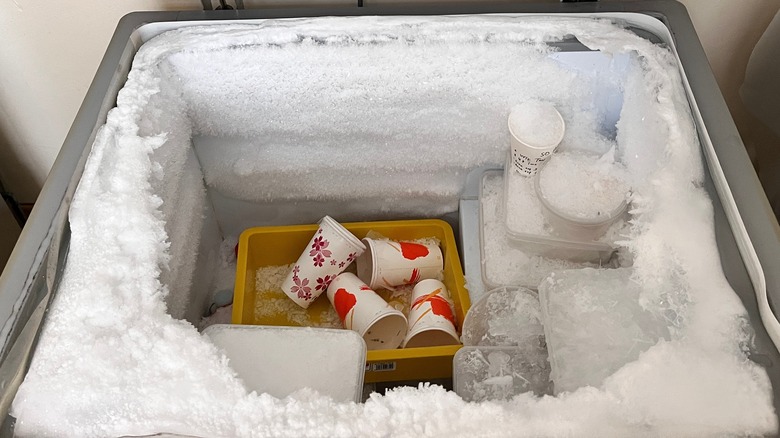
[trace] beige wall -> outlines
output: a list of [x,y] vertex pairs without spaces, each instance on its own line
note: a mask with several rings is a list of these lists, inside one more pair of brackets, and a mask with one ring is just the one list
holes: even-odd
[[776,0],[681,0],[688,10],[697,32],[707,54],[710,64],[727,101],[730,106],[738,99],[737,90],[743,81],[746,66],[753,48],[777,12],[780,8],[780,1]]
[[[681,0],[688,10],[722,92],[743,139],[757,169],[775,167],[780,157],[774,149],[778,149],[775,140],[767,128],[747,112],[739,96],[739,88],[744,81],[746,67],[753,49],[769,24],[780,9],[780,0]],[[767,178],[761,178],[774,187],[766,187],[768,192],[776,192],[775,182]]]
[[[0,33],[4,41],[0,46],[0,176],[22,202],[33,202],[52,164],[90,83],[118,20],[132,10],[201,9],[201,0],[120,0],[108,1],[42,0],[0,0]],[[738,120],[745,118],[737,94],[752,47],[780,6],[778,0],[683,0],[688,8],[725,96]]]
[[0,46],[0,175],[10,190],[23,202],[33,202],[39,191],[76,114],[119,19],[127,13],[136,10],[186,9],[202,9],[201,1],[195,0],[179,0],[171,1],[137,0],[82,1],[70,0],[0,0],[0,34],[3,42]]

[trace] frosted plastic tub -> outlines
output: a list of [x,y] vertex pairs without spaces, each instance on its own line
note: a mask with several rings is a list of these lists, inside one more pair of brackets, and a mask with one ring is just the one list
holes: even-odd
[[[513,245],[527,253],[549,258],[569,260],[573,262],[582,263],[589,262],[603,264],[607,263],[615,253],[616,248],[606,242],[592,241],[580,241],[559,236],[534,234],[522,232],[511,228],[508,223],[508,218],[505,217],[504,222],[507,235]],[[492,175],[504,174],[504,197],[509,195],[508,173],[512,169],[507,167],[504,171],[485,171],[480,186],[480,194],[484,186],[484,180]],[[484,225],[484,218],[480,208],[480,220]],[[538,174],[534,179],[534,189],[537,185]],[[504,207],[504,215],[508,214],[508,208]],[[485,229],[482,224],[480,230]],[[544,208],[544,202],[541,207]]]
[[[0,279],[0,412],[4,420],[0,435],[12,435],[13,418],[7,415],[10,404],[28,369],[48,307],[57,293],[68,259],[70,240],[69,210],[93,143],[128,76],[133,57],[143,43],[165,31],[199,24],[244,22],[262,19],[327,16],[396,15],[527,14],[557,14],[608,17],[624,20],[628,28],[644,37],[675,49],[708,168],[707,188],[714,203],[717,240],[725,275],[747,309],[756,333],[751,359],[770,369],[780,363],[780,355],[772,340],[780,344],[780,327],[769,303],[780,304],[780,238],[778,225],[729,113],[685,9],[675,1],[650,1],[636,2],[513,4],[461,4],[390,6],[369,5],[348,7],[189,12],[157,12],[129,14],[121,21],[25,227]],[[217,247],[223,234],[259,225],[278,225],[293,216],[298,224],[314,222],[327,209],[352,214],[344,205],[325,205],[313,202],[294,204],[270,200],[262,204],[239,201],[204,188],[213,211],[199,236],[202,248]],[[474,270],[479,270],[479,231],[478,184],[466,184],[458,210],[440,215],[461,232],[460,251],[468,281],[472,283]],[[195,322],[209,305],[207,290],[192,289],[189,306],[181,310],[181,317]],[[209,273],[203,267],[216,261],[207,250],[196,267],[188,267],[196,274],[193,284],[200,284]],[[776,410],[780,411],[780,373],[771,372]],[[588,51],[576,41],[560,41],[557,46],[560,51]],[[180,184],[203,184],[200,170],[187,174]],[[173,219],[186,221],[192,214],[184,207]],[[474,300],[481,286],[474,284],[470,292]],[[234,147],[226,141],[222,147]]]
[[602,237],[611,226],[623,217],[627,209],[627,203],[624,201],[611,211],[601,217],[592,219],[588,218],[581,219],[565,212],[551,203],[541,188],[540,180],[542,172],[538,172],[534,179],[534,192],[541,203],[543,212],[551,227],[555,230],[556,234],[573,238],[578,238],[584,241],[594,241]]
[[[550,259],[565,260],[576,263],[594,263],[605,266],[615,252],[614,248],[607,244],[599,242],[579,242],[553,236],[545,236],[522,233],[509,233],[505,227],[501,227],[506,231],[506,236],[510,245],[520,250],[527,256],[539,256]],[[514,284],[508,284],[504,281],[491,275],[492,270],[487,267],[489,263],[486,251],[486,231],[484,202],[480,201],[478,206],[479,216],[479,246],[481,278],[487,290],[503,286],[519,285],[534,289],[539,285],[530,279],[531,273],[524,273],[518,277],[524,279]],[[486,170],[482,176],[479,186],[481,201],[486,178],[505,175],[503,170]]]

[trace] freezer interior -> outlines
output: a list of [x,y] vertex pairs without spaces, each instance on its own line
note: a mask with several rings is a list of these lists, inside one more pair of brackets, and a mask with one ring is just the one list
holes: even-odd
[[[717,187],[724,176],[714,171],[710,146],[669,36],[654,34],[661,21],[623,14],[598,18],[504,14],[437,17],[329,17],[212,23],[148,24],[134,32],[132,68],[91,147],[69,212],[70,241],[67,262],[32,362],[11,410],[20,436],[66,429],[83,435],[116,435],[170,432],[209,436],[263,429],[270,434],[361,434],[372,429],[397,434],[431,426],[436,433],[500,431],[509,425],[536,434],[579,432],[619,434],[777,434],[777,376],[769,371],[778,357],[752,303],[754,292],[727,213]],[[632,271],[632,281],[642,285],[641,306],[666,314],[668,325],[659,343],[645,348],[596,387],[584,387],[541,399],[526,393],[505,404],[469,405],[436,386],[398,389],[349,407],[306,392],[281,400],[247,393],[214,347],[198,331],[218,292],[232,289],[235,272],[233,248],[241,231],[252,226],[314,223],[327,214],[342,222],[426,218],[444,218],[456,231],[472,298],[486,289],[479,276],[479,231],[474,221],[475,184],[484,169],[503,168],[508,150],[507,116],[511,107],[528,100],[552,101],[565,118],[566,132],[558,151],[585,151],[611,157],[627,169],[633,189],[631,214],[618,267]]]

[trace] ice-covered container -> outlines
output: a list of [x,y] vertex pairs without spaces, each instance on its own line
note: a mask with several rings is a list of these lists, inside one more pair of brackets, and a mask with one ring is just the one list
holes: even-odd
[[[507,225],[506,231],[510,244],[529,253],[549,258],[568,260],[577,263],[607,263],[613,256],[616,250],[615,246],[605,242],[576,240],[551,234],[533,233],[522,232]],[[483,179],[503,176],[506,197],[507,177],[506,172],[496,171],[486,171]],[[531,182],[531,186],[535,187],[535,177]],[[543,212],[541,208],[533,214]],[[484,190],[485,180],[482,184]],[[541,203],[535,206],[541,207]],[[505,224],[508,219],[504,218]],[[503,212],[506,214],[506,207]]]
[[453,387],[455,392],[465,400],[476,402],[491,400],[508,400],[515,396],[529,391],[537,395],[550,394],[549,367],[547,361],[546,354],[529,354],[529,350],[517,347],[505,346],[465,346],[456,353],[453,364]]
[[[541,205],[543,214],[554,234],[586,242],[601,240],[609,229],[625,217],[628,207],[627,198],[629,190],[622,175],[608,175],[610,170],[617,173],[623,169],[609,163],[602,164],[608,169],[593,169],[593,162],[601,160],[594,154],[573,154],[569,152],[551,158],[548,165],[541,169],[534,179],[534,192]],[[557,160],[563,160],[570,162],[577,160],[587,160],[591,168],[575,168],[570,164],[560,167]],[[575,199],[579,205],[575,208],[570,207]],[[551,174],[554,168],[557,173]],[[556,186],[553,191],[551,185]],[[593,207],[586,207],[589,203]]]
[[529,391],[539,395],[551,393],[550,370],[537,293],[529,289],[521,287],[501,287],[487,292],[470,308],[463,325],[462,339],[464,346],[453,359],[453,385],[455,392],[468,401],[501,400]]
[[[607,241],[588,238],[592,236],[602,237],[604,231],[614,224],[619,215],[615,215],[604,221],[595,221],[591,224],[573,223],[566,214],[550,208],[549,204],[539,191],[538,184],[541,171],[531,178],[526,178],[511,173],[506,166],[503,175],[503,196],[501,213],[508,240],[512,245],[526,252],[549,258],[568,260],[579,263],[607,263],[617,250],[616,245]],[[498,171],[487,171],[483,178],[498,177]],[[515,200],[510,206],[510,196]],[[621,206],[621,213],[625,211],[625,206]],[[555,229],[565,230],[558,234]],[[522,220],[518,220],[517,215],[523,216]],[[480,190],[484,190],[484,180]]]
[[[461,215],[470,218],[466,222],[473,225],[462,233],[476,233],[479,237],[478,243],[479,265],[480,269],[479,276],[488,290],[503,286],[520,286],[536,289],[540,281],[552,270],[588,266],[609,265],[615,251],[612,246],[598,242],[579,242],[548,236],[520,234],[510,235],[505,224],[503,199],[505,191],[503,170],[490,169],[476,172],[469,181],[476,187],[471,189],[479,194],[476,202],[461,203]],[[532,183],[532,179],[517,176],[526,179]]]

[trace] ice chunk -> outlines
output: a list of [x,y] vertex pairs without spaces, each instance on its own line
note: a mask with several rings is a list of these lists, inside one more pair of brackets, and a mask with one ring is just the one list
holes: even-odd
[[455,392],[467,401],[502,400],[507,400],[518,394],[532,391],[537,395],[550,394],[549,368],[546,358],[546,351],[542,348],[538,348],[535,355],[531,350],[515,347],[467,347],[462,348],[456,353],[453,364],[453,383]]
[[463,342],[466,346],[454,357],[454,390],[466,400],[473,401],[507,399],[524,392],[532,391],[538,395],[548,393],[550,389],[549,376],[550,372],[537,294],[529,289],[518,287],[504,287],[488,291],[469,311],[463,325]]
[[610,138],[614,138],[616,133],[616,127],[624,101],[625,77],[633,61],[630,53],[613,53],[607,54],[602,51],[572,52],[556,52],[550,56],[563,65],[576,70],[584,77],[594,81],[594,93],[593,98],[598,124],[602,129],[604,135]]
[[661,339],[670,339],[667,323],[663,316],[645,309],[640,304],[641,286],[631,280],[632,270],[628,268],[612,269],[586,269],[554,272],[540,284],[539,289],[542,314],[551,367],[551,374],[556,394],[586,386],[599,387],[606,378],[626,364],[637,359],[641,353],[656,344]]
[[469,346],[521,346],[530,345],[535,346],[544,345],[544,331],[541,320],[538,296],[534,291],[521,287],[501,287],[488,292],[470,308],[464,321],[462,333],[463,344]]

